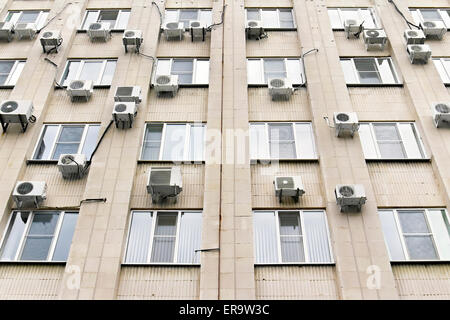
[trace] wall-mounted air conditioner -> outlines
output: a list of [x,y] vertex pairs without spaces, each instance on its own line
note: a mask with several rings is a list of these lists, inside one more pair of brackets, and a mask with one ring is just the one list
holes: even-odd
[[125,30],[124,34],[123,35],[123,43],[125,48],[125,52],[128,52],[128,46],[135,46],[136,52],[139,52],[141,44],[143,43],[143,38],[142,31],[140,30]]
[[272,100],[287,100],[290,98],[294,91],[292,83],[289,78],[271,78],[269,79],[268,80],[268,85],[269,93],[272,98]]
[[414,44],[424,44],[426,39],[425,35],[422,30],[414,30],[406,29],[404,33],[404,38],[407,45]]
[[382,29],[367,29],[363,31],[363,38],[365,43],[366,49],[366,50],[370,51],[371,50],[383,50],[385,47],[387,43],[387,36],[384,30]]
[[443,21],[425,21],[420,23],[420,25],[424,33],[427,38],[436,39],[442,40],[444,35],[447,31],[447,27],[445,25]]
[[246,26],[246,34],[248,39],[255,39],[259,40],[264,34],[265,32],[261,21],[259,20],[248,20]]
[[156,91],[158,95],[165,94],[163,93],[168,93],[172,95],[173,96],[175,96],[178,90],[178,75],[157,75],[155,78],[154,88]]
[[82,178],[85,173],[87,163],[85,154],[61,154],[59,158],[57,166],[62,175],[64,179],[73,179]]
[[17,23],[15,27],[14,28],[14,32],[18,39],[33,39],[37,32],[37,28],[35,23]]
[[333,116],[336,135],[338,137],[350,136],[353,137],[355,132],[359,130],[359,123],[356,112],[335,112]]
[[18,208],[38,208],[41,203],[46,199],[47,185],[45,181],[18,181],[14,189],[12,196]]
[[362,206],[367,200],[365,193],[364,186],[360,184],[354,184],[348,185],[340,184],[335,187],[335,194],[337,203],[341,208],[341,212],[361,211]]
[[172,200],[176,202],[178,196],[182,190],[182,182],[181,169],[177,166],[172,167],[151,167],[148,176],[147,191],[152,197],[153,203],[160,202],[164,200]]
[[348,39],[351,38],[359,38],[360,34],[363,30],[362,21],[358,19],[348,19],[344,20],[344,30]]
[[120,86],[116,88],[114,99],[117,102],[133,102],[137,104],[140,104],[142,100],[141,91],[141,87],[139,86]]
[[111,37],[111,34],[110,23],[106,22],[95,22],[90,24],[88,28],[87,33],[91,41],[98,40],[108,41]]
[[431,56],[431,50],[429,46],[425,44],[421,45],[417,45],[415,44],[413,45],[407,45],[407,51],[409,55],[410,60],[412,64],[426,64]]
[[164,24],[163,23],[162,29],[167,41],[174,40],[182,40],[184,36],[184,24],[181,22],[168,22]]
[[123,128],[121,129],[131,128],[135,118],[137,114],[137,106],[135,102],[115,102],[113,110],[112,115],[115,122],[117,128]]
[[9,42],[13,39],[13,24],[10,22],[0,22],[0,38],[1,40],[5,40]]
[[44,53],[51,52],[49,51],[55,50],[56,53],[58,51],[58,47],[62,44],[62,39],[61,32],[58,30],[48,30],[50,31],[45,31],[42,35],[40,39],[41,44],[43,48]]
[[189,27],[192,41],[205,41],[207,27],[205,23],[201,21],[194,20],[189,22]]
[[34,122],[35,118],[32,114],[34,110],[33,102],[28,100],[5,100],[0,105],[0,122],[5,133],[10,123],[16,123],[21,125],[24,132],[25,132],[29,122]]
[[280,204],[282,201],[282,197],[288,196],[293,198],[296,203],[301,195],[302,196],[305,192],[301,177],[299,176],[276,176],[274,180],[275,194],[279,198]]
[[450,102],[446,103],[440,102],[432,105],[432,112],[433,120],[437,128],[442,127],[450,127]]
[[93,81],[91,80],[72,80],[67,87],[67,92],[73,102],[76,98],[83,97],[88,101],[91,96],[93,92]]

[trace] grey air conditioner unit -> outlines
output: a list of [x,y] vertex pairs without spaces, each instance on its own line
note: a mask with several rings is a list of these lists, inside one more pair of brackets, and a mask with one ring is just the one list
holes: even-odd
[[437,39],[442,40],[444,35],[447,31],[447,27],[445,25],[443,21],[425,21],[420,23],[420,25],[426,37],[432,39]]
[[441,103],[436,103],[432,105],[432,113],[434,122],[437,128],[442,127],[450,127],[450,102],[446,103],[439,102]]
[[178,196],[182,190],[182,184],[181,169],[177,166],[172,167],[151,167],[148,175],[147,192],[151,195],[153,203],[160,202],[164,200],[172,200],[176,202]]
[[61,154],[59,158],[57,166],[62,175],[64,179],[73,179],[82,178],[85,173],[87,163],[85,154]]
[[162,29],[167,41],[174,40],[182,40],[184,36],[184,24],[181,22],[168,22],[163,25]]
[[338,137],[350,136],[353,137],[355,132],[359,130],[359,122],[357,116],[355,112],[335,112],[333,116],[336,135]]
[[135,46],[135,51],[138,52],[140,51],[140,47],[143,42],[143,34],[141,30],[125,30],[124,34],[123,35],[123,43],[125,48],[125,52],[128,52],[128,46]]
[[67,87],[67,94],[71,97],[72,102],[73,101],[77,98],[82,97],[84,97],[87,102],[91,96],[93,92],[93,81],[91,80],[71,80],[68,86]]
[[40,39],[41,44],[43,48],[44,53],[48,53],[54,50],[56,52],[58,51],[58,47],[62,44],[62,39],[61,32],[58,30],[44,31]]
[[424,44],[426,39],[425,35],[422,30],[414,30],[406,29],[404,33],[404,38],[407,45],[414,44]]
[[95,22],[90,24],[88,28],[87,33],[91,41],[98,40],[96,39],[101,40],[105,41],[105,42],[111,38],[111,36],[110,23],[104,22]]
[[194,21],[190,21],[189,26],[190,33],[192,42],[193,41],[205,41],[206,34],[207,28],[205,23],[201,21],[193,20]]
[[336,199],[337,203],[341,208],[341,212],[349,212],[354,211],[358,212],[361,211],[362,206],[367,200],[365,193],[364,186],[360,184],[356,184],[348,185],[338,184],[340,185],[336,185],[335,192]]
[[33,39],[35,35],[37,32],[37,28],[35,23],[17,23],[15,27],[14,28],[14,32],[18,39]]
[[123,128],[121,129],[131,128],[135,118],[137,114],[137,107],[136,103],[132,102],[115,102],[113,110],[112,115],[115,122],[117,128]]
[[141,91],[141,87],[139,86],[120,86],[116,88],[114,99],[117,102],[133,102],[137,104],[140,104],[142,100]]
[[5,100],[0,105],[0,120],[4,133],[7,129],[10,123],[16,123],[21,125],[23,132],[25,132],[27,128],[29,122],[34,122],[36,119],[32,114],[34,110],[33,102],[28,100]]
[[156,75],[155,79],[154,88],[159,96],[164,93],[168,93],[173,96],[175,96],[178,90],[178,75]]
[[282,197],[287,196],[292,197],[296,203],[298,201],[299,197],[303,195],[305,192],[301,177],[299,176],[276,176],[274,180],[275,194],[279,198],[280,204],[282,201]]
[[0,22],[0,38],[1,40],[5,40],[9,42],[13,39],[13,33],[12,35],[13,29],[13,24],[10,22]]
[[269,94],[272,98],[272,100],[287,100],[290,98],[294,91],[292,83],[289,79],[285,78],[269,78],[268,80],[268,84]]
[[365,44],[366,50],[370,51],[371,50],[383,50],[385,47],[387,43],[387,36],[384,30],[382,29],[365,29],[363,32],[363,37]]
[[15,187],[12,195],[13,199],[16,204],[18,208],[38,208],[41,203],[46,199],[47,185],[45,181],[18,181]]
[[412,64],[426,64],[431,56],[431,50],[429,46],[425,44],[421,45],[417,45],[415,44],[413,45],[407,45],[407,51],[409,55],[410,60]]
[[245,28],[246,34],[248,39],[255,39],[259,40],[265,33],[264,29],[260,20],[248,20],[246,24],[246,30]]
[[344,30],[348,39],[351,38],[359,38],[360,34],[363,30],[362,21],[358,19],[348,19],[344,20]]

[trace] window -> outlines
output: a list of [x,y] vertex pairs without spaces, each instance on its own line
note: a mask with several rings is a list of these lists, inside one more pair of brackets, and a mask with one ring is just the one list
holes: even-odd
[[178,75],[178,81],[180,85],[207,85],[209,82],[209,59],[182,59],[158,59],[157,61],[156,76],[161,75]]
[[183,22],[185,28],[189,28],[189,22],[193,20],[198,20],[204,22],[209,27],[212,23],[212,14],[211,9],[165,9],[165,17],[164,22]]
[[418,24],[421,22],[426,21],[443,21],[448,30],[449,28],[450,30],[450,8],[438,8],[428,9],[410,8],[410,12],[413,18],[415,23]]
[[249,58],[247,61],[247,77],[248,85],[267,85],[267,81],[269,78],[280,77],[290,79],[294,85],[300,85],[305,83],[301,59],[295,58],[266,58],[262,59],[258,58]]
[[33,160],[58,160],[61,154],[85,154],[87,159],[90,160],[91,155],[96,145],[100,126],[99,124],[45,124],[44,126],[33,157]]
[[116,66],[116,60],[104,59],[87,59],[85,60],[69,60],[66,65],[65,70],[63,74],[61,82],[63,86],[67,86],[71,80],[93,80],[94,85],[101,86],[109,86],[111,85]]
[[12,214],[2,241],[0,256],[0,261],[56,261],[61,262],[67,260],[68,255],[78,216],[78,212],[64,211],[14,211]]
[[450,84],[450,58],[433,58],[433,61],[444,84]]
[[125,30],[127,26],[130,14],[130,10],[116,10],[110,9],[108,10],[87,10],[84,17],[82,25],[80,29],[83,30],[87,30],[90,24],[97,22],[105,22],[109,23],[111,30]]
[[285,159],[317,159],[311,123],[283,123],[250,123],[250,156],[252,160]]
[[190,123],[186,124],[180,123],[148,123],[146,127],[141,158],[141,160],[185,161],[204,161],[204,156],[205,132],[206,128],[206,124]]
[[269,9],[247,8],[246,13],[247,20],[258,20],[262,21],[263,27],[269,29],[295,29],[295,26],[292,9],[277,9],[273,8]]
[[426,157],[420,138],[414,123],[408,122],[400,122],[396,123],[392,122],[377,122],[373,123],[360,123],[359,134],[364,154],[366,159],[425,159]]
[[386,244],[387,246],[391,261],[420,260],[450,260],[450,228],[448,212],[444,209],[392,209],[390,210],[380,210],[379,214]]
[[38,30],[40,30],[44,25],[48,16],[49,12],[48,11],[30,10],[25,11],[9,11],[5,19],[6,22],[11,22],[14,26],[18,23],[35,23]]
[[25,61],[12,60],[0,60],[0,86],[14,86],[16,83],[24,67],[25,63]]
[[199,255],[195,250],[201,249],[201,234],[202,212],[180,211],[167,212],[163,211],[132,211],[126,252],[124,262],[130,264],[148,264],[152,263],[175,264],[197,264],[200,262]]
[[254,238],[255,264],[273,264],[278,263],[282,264],[297,263],[333,263],[326,216],[324,210],[302,210],[300,211],[254,211]]
[[354,19],[364,21],[363,28],[379,28],[380,26],[377,18],[373,8],[328,8],[328,14],[330,18],[331,25],[333,30],[344,30],[344,21],[348,19]]
[[346,83],[352,85],[356,84],[371,85],[386,85],[401,84],[401,83],[395,69],[391,58],[342,58],[340,59],[343,70]]

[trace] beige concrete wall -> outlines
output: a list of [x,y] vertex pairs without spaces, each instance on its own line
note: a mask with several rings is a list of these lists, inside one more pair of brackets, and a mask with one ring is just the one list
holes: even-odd
[[258,41],[247,41],[246,49],[247,51],[247,57],[299,57],[301,53],[300,48],[299,41],[297,36],[295,32],[287,31],[267,31],[268,35],[268,38],[264,38]]
[[210,56],[210,32],[206,32],[205,41],[197,41],[194,43],[192,43],[190,33],[185,31],[184,36],[182,41],[167,41],[163,34],[161,34],[160,41],[158,46],[157,55],[158,58],[169,57],[186,57],[209,58]]

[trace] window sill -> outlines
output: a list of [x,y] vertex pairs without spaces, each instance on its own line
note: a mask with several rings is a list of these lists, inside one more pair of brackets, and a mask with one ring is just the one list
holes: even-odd
[[319,162],[319,158],[313,158],[309,159],[254,159],[250,160],[250,164],[264,164],[282,162]]
[[202,165],[200,164],[205,164],[205,161],[187,161],[189,160],[183,161],[164,160],[146,160],[140,159],[139,161],[138,159],[138,164],[146,164],[159,163],[174,164],[178,165],[179,164],[184,164],[193,165],[197,164]]
[[347,87],[403,87],[404,85],[403,83],[393,84],[364,84],[350,83],[346,83]]
[[[113,29],[112,28],[111,33],[122,33],[126,30],[124,29]],[[87,33],[87,30],[85,29],[79,29],[78,28],[77,33]]]
[[334,266],[336,265],[335,262],[331,262],[315,263],[307,262],[303,263],[301,262],[298,262],[294,263],[255,263],[254,266],[256,267],[275,266],[273,267],[292,266],[300,266],[298,267],[307,266]]
[[199,267],[202,265],[199,263],[195,264],[181,263],[122,263],[121,266],[124,267],[138,267],[136,266],[143,267]]
[[[112,86],[110,85],[95,85],[94,84],[93,89],[108,89]],[[59,89],[66,90],[67,89],[67,85],[61,86],[59,86],[55,85],[54,87],[55,89]]]
[[297,31],[297,28],[296,27],[292,28],[265,28],[264,26],[264,30],[266,31],[275,32],[282,32],[289,31],[289,32],[293,31]]
[[368,162],[431,162],[431,158],[419,158],[409,159],[405,158],[401,159],[384,159],[380,158],[382,159],[365,159],[367,163]]
[[[267,83],[265,84],[248,84],[248,88],[268,88],[268,84]],[[293,84],[293,88],[297,88],[306,87],[306,83],[301,83],[303,84],[296,83],[298,84]]]
[[[26,160],[26,162],[27,166],[29,163],[30,165],[37,164],[43,164],[56,165],[58,162],[58,160],[41,160],[33,159],[30,159]],[[88,160],[90,161],[86,161],[87,165],[88,164],[92,161]]]
[[13,89],[14,87],[14,85],[0,85],[0,89]]
[[1,261],[0,259],[0,266],[1,264],[24,265],[64,265],[62,266],[66,265],[66,261]]
[[435,264],[450,264],[450,260],[404,260],[400,261],[390,261],[391,265],[395,265],[412,264],[430,264],[428,265]]

